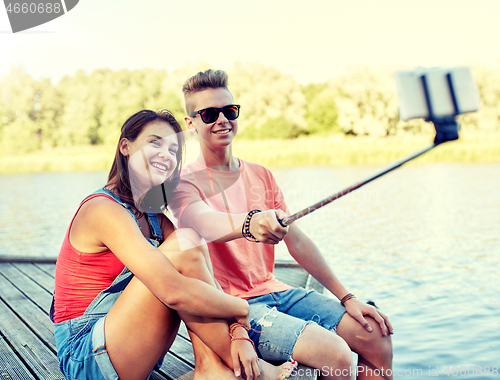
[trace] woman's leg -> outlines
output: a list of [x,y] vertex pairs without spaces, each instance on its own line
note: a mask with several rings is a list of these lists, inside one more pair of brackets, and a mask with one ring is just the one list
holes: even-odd
[[[105,327],[106,347],[111,361],[121,380],[134,379],[145,379],[157,361],[167,352],[176,336],[180,320],[178,315],[175,311],[168,308],[155,297],[138,279],[134,277],[112,307],[105,320]],[[227,368],[233,369],[230,351],[230,342],[227,321],[200,317],[181,313],[181,318],[186,319],[188,328],[198,337],[193,339],[197,368],[197,378],[235,379],[234,373]],[[177,240],[169,237],[160,248],[172,262],[181,274],[198,279],[214,285],[214,281],[208,269],[203,253],[198,249],[189,249],[179,254]],[[205,344],[209,345],[210,349]]]
[[[231,344],[228,325],[226,320],[204,317],[193,316],[185,313],[179,313],[182,320],[186,323],[192,342],[195,355],[195,373],[194,378],[213,379],[222,379],[228,368],[233,369],[233,363],[231,355]],[[180,251],[175,245],[164,245],[160,248],[180,273],[186,276],[199,279],[211,285],[216,286],[215,280],[212,273],[209,255],[206,245],[201,245],[195,248],[188,248],[196,239],[197,234],[191,230],[182,230],[182,236],[177,239],[184,251]],[[261,375],[260,379],[281,379],[289,376],[294,367],[290,363],[286,363],[281,366],[273,366],[260,360]],[[191,236],[186,232],[192,232],[196,236]],[[234,376],[232,370],[230,375]]]

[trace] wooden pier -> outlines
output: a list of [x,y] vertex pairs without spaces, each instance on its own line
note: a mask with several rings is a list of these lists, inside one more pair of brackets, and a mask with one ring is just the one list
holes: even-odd
[[[47,380],[64,378],[59,369],[53,332],[53,326],[48,316],[54,287],[55,259],[0,257],[0,380],[34,379]],[[154,372],[151,379],[160,380],[191,379],[194,366],[194,353],[185,327],[182,323],[179,333],[167,355],[160,370]],[[321,290],[321,286],[300,267],[296,263],[278,262],[275,269],[276,277],[293,286],[304,286]],[[310,368],[301,366],[301,371],[291,378],[295,380],[316,379],[316,376],[306,376],[314,372]]]

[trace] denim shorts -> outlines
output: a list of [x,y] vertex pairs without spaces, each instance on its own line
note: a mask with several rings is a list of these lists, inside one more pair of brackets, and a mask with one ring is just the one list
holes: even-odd
[[[119,378],[111,362],[105,346],[104,323],[106,315],[98,315],[94,314],[91,316],[84,316],[59,323],[54,325],[54,332],[56,344],[59,349],[57,354],[61,371],[67,380],[118,380]],[[161,367],[163,358],[156,365],[153,370]]]
[[285,361],[292,360],[292,352],[301,333],[307,324],[315,323],[330,331],[335,331],[337,326],[345,312],[345,308],[336,300],[314,291],[308,291],[302,288],[295,288],[286,291],[274,293],[248,299],[250,307],[250,319],[251,327],[259,332],[249,330],[249,336],[254,342],[259,356],[267,361]]

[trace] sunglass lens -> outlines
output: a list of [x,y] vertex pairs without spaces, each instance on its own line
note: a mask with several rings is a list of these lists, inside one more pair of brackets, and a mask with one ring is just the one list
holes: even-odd
[[219,110],[218,110],[214,108],[210,108],[203,110],[200,115],[204,123],[211,123],[215,122],[218,118],[219,114]]
[[234,105],[229,105],[231,106],[227,106],[223,107],[223,112],[225,116],[228,120],[235,120],[239,115],[239,109],[238,107]]

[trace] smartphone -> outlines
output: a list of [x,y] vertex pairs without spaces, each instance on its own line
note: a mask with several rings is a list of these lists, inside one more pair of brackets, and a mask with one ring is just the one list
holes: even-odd
[[[400,118],[405,121],[416,118],[422,118],[431,121],[448,117],[453,117],[460,114],[477,111],[480,104],[478,91],[470,69],[468,66],[450,67],[419,68],[412,70],[397,71],[394,73],[399,101],[399,108]],[[428,99],[426,100],[425,87],[427,88]]]

